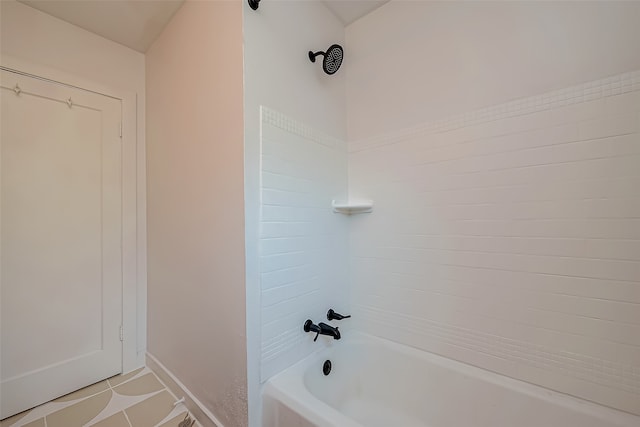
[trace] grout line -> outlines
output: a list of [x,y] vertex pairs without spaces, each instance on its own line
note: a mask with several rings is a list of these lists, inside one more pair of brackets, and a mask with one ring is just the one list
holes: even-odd
[[[107,391],[111,391],[112,393],[116,393],[115,388],[121,385],[129,382],[140,377],[141,371],[133,377],[121,383],[114,386],[111,383],[108,378],[88,386],[97,384],[103,381],[107,384],[108,388],[97,392],[87,396],[68,401],[60,402],[54,402],[55,399],[44,403],[33,408],[30,411],[40,408],[52,403],[61,404],[63,405],[57,405],[49,409],[41,418],[44,418],[45,427],[47,427],[47,417],[58,411],[65,409],[94,397]],[[82,390],[86,387],[81,388],[69,394]],[[22,420],[20,420],[14,425],[17,427]],[[149,372],[153,373],[150,369]]]
[[384,261],[399,262],[415,265],[427,265],[440,267],[442,266],[456,268],[496,271],[532,275],[537,275],[557,277],[594,280],[599,281],[604,281],[628,283],[633,284],[638,282],[634,280],[620,279],[605,277],[580,276],[568,274],[551,273],[540,271],[532,271],[521,269],[512,269],[497,267],[488,267],[476,265],[470,265],[439,262],[429,262],[421,260],[410,260],[395,258],[391,258],[387,256],[361,256],[354,256],[359,259]]
[[[517,354],[517,350],[504,351],[491,344],[487,345],[471,341],[467,338],[453,335],[444,328],[438,328],[442,330],[434,330],[416,325],[410,325],[403,328],[410,333],[417,334],[430,339],[434,338],[446,342],[447,344],[456,346],[476,352],[481,352],[496,357],[518,363],[525,363],[530,366],[539,367],[540,364],[549,362],[540,361],[540,358],[549,357],[548,355],[544,356],[539,356],[533,359]],[[566,357],[560,357],[561,360],[552,356],[550,361],[555,365],[555,369],[566,371],[564,374],[585,380],[596,384],[614,388],[616,387],[606,383],[608,381],[614,381],[611,376],[616,374],[608,374],[605,372],[599,372],[599,379],[605,383],[595,381],[586,377],[583,378],[579,375],[584,375],[584,371],[592,368],[582,366],[575,369],[571,373],[571,370],[563,369],[562,364],[566,364],[568,359],[572,359],[570,356]],[[546,352],[543,348],[542,350],[534,350],[535,353]],[[580,359],[574,359],[574,364],[582,362]],[[375,323],[381,321],[372,319],[371,322]],[[498,352],[504,353],[499,356]],[[625,389],[623,384],[621,390]]]
[[159,382],[165,389],[165,390],[169,392],[169,393],[176,401],[178,400],[177,396],[173,393],[163,381],[156,375],[154,371],[150,369],[150,371]]
[[[174,403],[178,400],[179,400],[177,397],[171,390],[159,377],[153,370],[149,369],[150,371],[159,382],[169,394],[173,397],[174,401]],[[187,407],[185,403],[181,404],[188,415],[193,416],[190,411]],[[176,409],[176,405],[175,404],[169,414],[172,412]]]
[[640,241],[640,239],[612,238],[598,237],[578,237],[556,236],[526,236],[492,235],[470,235],[466,234],[440,233],[436,234],[416,233],[396,233],[400,236],[434,237],[452,238],[450,237],[459,238],[472,238],[485,239],[490,238],[513,239],[520,239],[557,240],[603,240],[619,242]]
[[[581,256],[562,255],[554,254],[541,254],[510,251],[482,250],[463,249],[453,248],[409,246],[410,245],[401,246],[381,245],[377,245],[372,248],[385,250],[422,251],[454,252],[456,253],[463,252],[479,254],[487,254],[502,255],[520,257],[535,257],[558,258],[567,258],[577,260],[602,261],[609,261],[623,263],[631,263],[636,264],[640,263],[640,259],[629,260],[629,259],[595,257]],[[388,259],[392,260],[394,259],[389,257]]]
[[127,421],[130,427],[134,427],[133,426],[130,420],[129,419],[127,414],[125,410],[126,408],[121,411],[124,414],[125,418]]
[[[471,186],[462,185],[451,188],[430,188],[426,187],[413,191],[417,194],[438,193],[449,193],[458,191],[459,192],[472,190],[507,189],[520,189],[535,186],[539,186],[541,182],[527,181],[522,183],[512,184],[491,185]],[[612,178],[610,177],[598,177],[578,178],[563,180],[561,184],[577,184],[593,182],[602,182],[621,181],[626,182],[638,179],[640,175],[618,175]],[[416,179],[408,179],[395,181],[399,184],[404,184],[414,182]],[[550,178],[548,182],[544,183],[550,183],[554,181]],[[299,222],[311,222],[309,221],[296,221]],[[269,221],[273,223],[278,221]]]
[[110,378],[106,379],[107,382],[111,390],[115,391],[115,388],[134,380],[139,378],[144,375],[144,370],[146,366],[142,368],[142,370],[130,378],[122,382],[115,385],[112,385],[110,381],[109,380],[118,376],[123,376],[123,374],[120,374]]

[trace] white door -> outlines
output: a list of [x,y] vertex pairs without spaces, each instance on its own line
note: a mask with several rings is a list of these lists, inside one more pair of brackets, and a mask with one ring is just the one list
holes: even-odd
[[121,102],[113,98],[3,70],[0,78],[1,118],[0,161],[0,305],[1,310],[0,375],[1,379],[0,414],[1,419],[121,372],[122,362],[122,345],[120,338],[122,310],[121,201],[121,141],[120,136]]

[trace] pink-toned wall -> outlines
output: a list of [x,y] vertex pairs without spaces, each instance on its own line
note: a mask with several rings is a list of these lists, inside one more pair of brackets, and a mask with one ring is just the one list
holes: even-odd
[[148,163],[148,351],[180,380],[225,427],[247,425],[243,168],[243,100],[242,5],[240,1],[210,2],[187,1],[146,54]]

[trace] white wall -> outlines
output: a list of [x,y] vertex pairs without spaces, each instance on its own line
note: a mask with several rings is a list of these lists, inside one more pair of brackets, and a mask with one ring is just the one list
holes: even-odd
[[[260,239],[261,185],[260,106],[263,105],[303,125],[340,140],[345,140],[346,133],[345,86],[345,75],[342,70],[332,76],[324,75],[320,63],[311,64],[307,55],[308,50],[323,50],[335,43],[344,43],[344,27],[319,0],[299,2],[271,0],[261,2],[259,9],[253,12],[244,1],[244,27],[245,93],[244,108],[245,130],[245,193],[247,288],[247,325],[249,408],[251,426],[260,426],[260,370],[262,350],[262,325],[260,259],[259,246]],[[321,313],[329,307],[319,307],[308,316],[320,322]],[[285,317],[290,306],[282,306],[286,310],[279,314]],[[301,322],[299,333],[304,334]],[[280,328],[279,324],[274,323],[273,328]],[[314,226],[309,224],[307,231]],[[285,333],[288,327],[279,332]]]
[[124,346],[123,369],[129,371],[143,365],[146,347],[146,232],[145,163],[145,72],[144,55],[15,1],[9,0],[0,2],[1,28],[1,64],[5,66],[51,79],[120,98],[123,106],[123,180],[123,260],[124,298],[123,302],[125,342]]
[[242,7],[240,2],[216,2],[186,1],[147,53],[148,211],[149,284],[148,289],[148,352],[169,370],[225,427],[247,425],[246,389],[246,368],[243,167]]
[[437,3],[393,1],[347,28],[347,48],[352,54],[347,64],[349,148],[349,195],[373,198],[376,207],[372,215],[353,218],[350,243],[354,322],[365,331],[514,377],[640,415],[640,196],[640,52],[636,47],[640,38],[639,3]]

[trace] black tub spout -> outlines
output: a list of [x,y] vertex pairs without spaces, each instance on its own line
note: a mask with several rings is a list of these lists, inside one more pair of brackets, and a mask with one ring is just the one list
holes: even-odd
[[319,335],[324,335],[331,336],[338,341],[341,337],[340,333],[337,327],[333,327],[321,322],[317,325],[314,324],[310,318],[304,323],[303,330],[306,332],[315,332],[316,334],[314,341],[315,342]]

